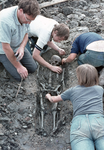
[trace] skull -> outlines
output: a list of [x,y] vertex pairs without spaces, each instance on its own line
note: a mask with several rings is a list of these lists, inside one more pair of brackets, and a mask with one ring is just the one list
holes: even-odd
[[54,55],[50,58],[52,59],[50,60],[52,65],[56,66],[60,66],[61,64],[61,59],[58,55]]

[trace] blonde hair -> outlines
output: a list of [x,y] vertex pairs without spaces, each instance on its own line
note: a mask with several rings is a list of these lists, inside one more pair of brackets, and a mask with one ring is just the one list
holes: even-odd
[[57,36],[62,37],[64,37],[64,40],[67,40],[69,36],[69,30],[68,26],[63,23],[59,24],[56,24],[53,29],[53,31],[57,31]]
[[78,81],[79,85],[82,85],[86,87],[97,85],[98,85],[98,81],[99,83],[98,78],[98,73],[95,67],[91,65],[87,64],[83,64],[83,65],[78,66],[76,70],[77,76]]

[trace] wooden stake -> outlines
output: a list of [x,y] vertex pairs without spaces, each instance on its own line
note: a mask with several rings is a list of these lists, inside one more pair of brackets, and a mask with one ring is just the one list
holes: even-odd
[[69,1],[67,0],[53,0],[50,2],[44,2],[40,4],[39,3],[40,8],[48,7],[49,6],[57,4],[62,2]]
[[21,82],[20,82],[16,95],[16,99],[17,97],[22,84],[23,78],[21,78]]

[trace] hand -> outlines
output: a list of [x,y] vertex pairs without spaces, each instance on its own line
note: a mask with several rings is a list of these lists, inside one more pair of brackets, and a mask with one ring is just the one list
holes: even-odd
[[59,48],[59,54],[61,55],[65,55],[65,53],[64,49]]
[[62,64],[64,63],[68,63],[66,61],[66,58],[63,58],[62,60]]
[[17,59],[17,61],[20,61],[22,58],[24,54],[18,53],[15,54],[15,55]]
[[52,96],[48,93],[49,94],[46,94],[45,98],[48,99],[50,98],[48,97]]
[[51,69],[51,71],[55,72],[59,74],[62,72],[62,68],[57,66],[52,66]]
[[28,72],[26,68],[25,67],[21,65],[21,67],[17,68],[17,71],[20,75],[22,79],[24,79],[28,76]]
[[53,98],[52,100],[51,94],[47,93],[49,94],[46,94],[45,98],[47,98],[52,104],[53,102]]
[[19,48],[15,54],[16,58],[17,56],[17,61],[19,61],[23,58],[24,54],[24,49],[23,48]]

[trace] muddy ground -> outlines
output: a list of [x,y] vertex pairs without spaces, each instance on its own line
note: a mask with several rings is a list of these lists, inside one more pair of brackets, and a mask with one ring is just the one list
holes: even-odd
[[[77,59],[69,64],[61,67],[63,68],[63,73],[59,75],[55,73],[51,72],[51,71],[44,67],[39,65],[38,70],[33,74],[29,74],[28,78],[20,83],[16,82],[5,70],[1,64],[0,67],[0,126],[0,150],[71,150],[70,145],[70,141],[69,137],[70,131],[70,125],[73,113],[73,109],[70,101],[62,102],[58,103],[57,106],[52,104],[45,99],[45,93],[50,92],[57,95],[62,92],[68,88],[77,85],[77,81],[75,72],[77,65]],[[69,1],[41,9],[41,14],[47,17],[50,17],[56,20],[60,23],[64,23],[68,25],[70,29],[70,36],[68,40],[58,44],[62,48],[66,50],[66,57],[70,53],[71,45],[75,37],[80,34],[86,32],[92,31],[97,33],[104,37],[104,0],[67,0]],[[55,51],[50,49],[50,50],[42,55],[49,63],[51,58],[55,54],[59,55]],[[4,4],[4,8],[18,4],[18,0],[9,0]],[[39,4],[47,0],[38,0]]]

